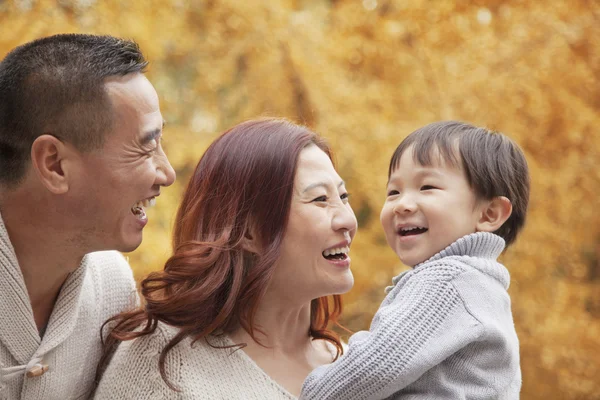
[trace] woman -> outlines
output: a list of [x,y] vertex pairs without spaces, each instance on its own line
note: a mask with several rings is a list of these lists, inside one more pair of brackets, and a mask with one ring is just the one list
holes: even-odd
[[[106,368],[96,392],[95,399],[155,399],[292,399],[299,395],[303,381],[312,369],[335,360],[342,352],[339,336],[326,328],[330,322],[336,323],[341,310],[340,293],[347,292],[354,285],[348,252],[357,224],[342,180],[334,169],[329,148],[319,137],[304,127],[279,119],[247,121],[226,132],[211,145],[201,159],[187,188],[177,215],[173,240],[174,254],[167,262],[163,271],[153,273],[142,282],[142,295],[147,303],[144,308],[113,318],[99,372]],[[122,341],[108,365],[110,350]]]

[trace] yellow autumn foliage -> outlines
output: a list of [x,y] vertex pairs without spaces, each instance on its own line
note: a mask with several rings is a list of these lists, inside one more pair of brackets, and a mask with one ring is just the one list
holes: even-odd
[[128,257],[138,279],[162,266],[170,252],[170,230],[179,198],[189,176],[207,145],[223,130],[254,116],[283,116],[306,124],[329,139],[336,153],[337,166],[350,191],[360,226],[352,251],[356,286],[345,298],[344,325],[353,330],[366,329],[392,276],[404,269],[387,245],[377,218],[385,195],[387,163],[396,145],[413,130],[435,120],[458,119],[500,130],[515,139],[525,151],[532,174],[532,193],[527,227],[517,243],[501,257],[512,276],[510,291],[517,330],[520,337],[523,375],[522,399],[600,399],[600,167],[600,3],[587,0],[545,2],[486,0],[411,0],[150,0],[146,1],[94,0],[0,0],[0,58],[15,46],[36,38],[62,32],[102,33],[136,39],[151,62],[148,75],[157,88],[166,120],[165,149],[178,175],[178,181],[161,195],[158,207],[152,210],[142,246]]

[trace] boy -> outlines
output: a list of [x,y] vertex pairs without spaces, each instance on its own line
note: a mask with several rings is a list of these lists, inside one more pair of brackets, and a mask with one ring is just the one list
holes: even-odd
[[389,167],[387,197],[381,213],[381,221],[389,244],[403,263],[413,268],[393,278],[393,284],[373,320],[369,331],[358,332],[351,337],[346,354],[333,364],[317,368],[305,381],[301,398],[323,400],[400,398],[405,399],[518,399],[521,383],[518,340],[514,327],[508,293],[509,273],[496,259],[505,247],[513,243],[524,224],[529,195],[529,176],[526,160],[518,146],[504,135],[458,122],[437,122],[411,133],[396,149]]

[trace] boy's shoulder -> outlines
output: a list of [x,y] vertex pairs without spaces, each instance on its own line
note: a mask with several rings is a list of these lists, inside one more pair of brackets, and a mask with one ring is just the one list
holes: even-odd
[[472,269],[472,267],[467,260],[465,260],[463,256],[450,256],[435,260],[427,261],[419,265],[404,275],[404,279],[409,280],[430,280],[450,282],[454,280],[462,274]]
[[423,283],[427,282],[444,283],[451,284],[468,278],[471,283],[477,282],[481,285],[486,285],[490,282],[497,282],[507,290],[510,280],[510,275],[507,269],[500,263],[494,260],[469,256],[449,256],[440,259],[424,262],[413,269],[402,273],[392,279],[393,286],[388,288],[386,292],[391,291],[393,287],[406,285],[410,282],[414,283],[419,282]]

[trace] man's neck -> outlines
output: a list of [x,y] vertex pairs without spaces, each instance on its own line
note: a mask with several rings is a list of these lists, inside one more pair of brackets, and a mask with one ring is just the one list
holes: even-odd
[[0,211],[19,264],[29,296],[36,324],[39,330],[43,330],[47,324],[63,284],[71,273],[79,267],[84,254],[73,247],[68,245],[69,241],[62,232],[56,230],[46,214],[37,216],[35,208],[27,205],[10,203],[5,198],[1,205]]

